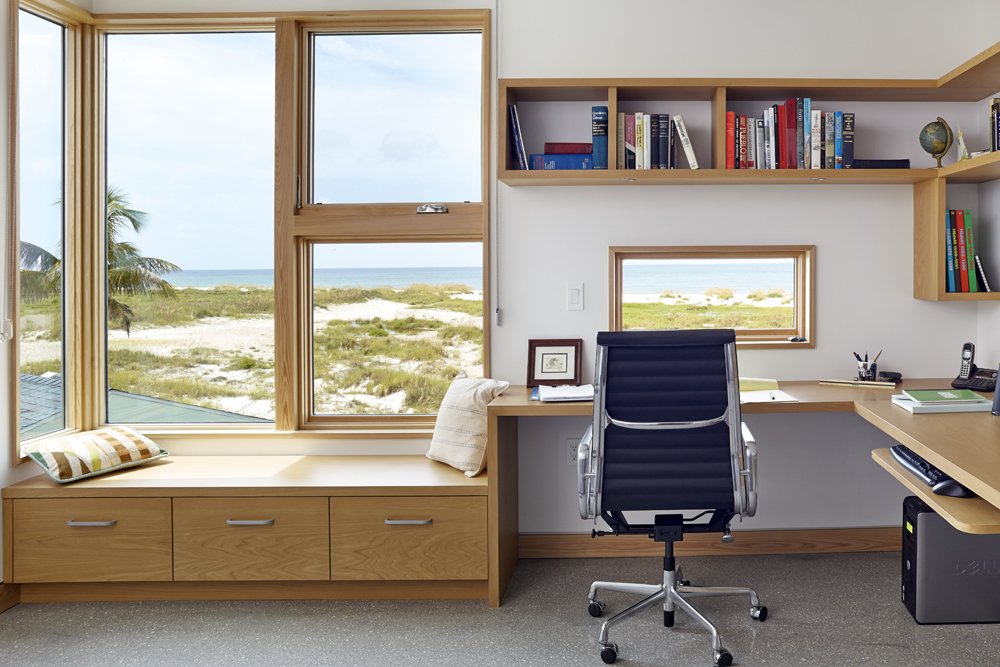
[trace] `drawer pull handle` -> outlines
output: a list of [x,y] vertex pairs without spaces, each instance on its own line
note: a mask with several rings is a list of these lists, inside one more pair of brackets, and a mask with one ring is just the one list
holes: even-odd
[[65,525],[72,527],[112,527],[117,524],[117,520],[92,521],[74,520],[68,520]]
[[387,519],[384,520],[385,525],[430,525],[433,523],[433,519]]
[[271,519],[244,520],[234,519],[227,519],[226,524],[230,526],[255,526],[272,525],[275,523],[275,519],[271,518]]

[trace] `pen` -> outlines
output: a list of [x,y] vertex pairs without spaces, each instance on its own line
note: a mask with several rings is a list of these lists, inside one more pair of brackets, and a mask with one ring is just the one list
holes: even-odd
[[858,362],[862,362],[861,356],[857,354],[859,353],[853,352],[852,353],[853,355]]
[[878,354],[875,357],[872,362],[873,364],[877,361],[883,350],[880,350]]
[[776,400],[775,396],[773,392],[769,392],[769,393],[771,400]]
[[868,355],[867,350],[865,356],[864,360],[867,364],[868,360]]

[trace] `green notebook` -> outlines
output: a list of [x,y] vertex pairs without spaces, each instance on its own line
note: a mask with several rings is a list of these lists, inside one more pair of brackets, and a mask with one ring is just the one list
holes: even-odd
[[939,404],[972,403],[988,402],[988,400],[968,389],[926,389],[922,390],[904,390],[903,393],[915,401],[926,404]]

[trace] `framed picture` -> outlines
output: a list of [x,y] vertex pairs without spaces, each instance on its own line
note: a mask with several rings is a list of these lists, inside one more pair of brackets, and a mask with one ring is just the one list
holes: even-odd
[[582,339],[530,339],[528,343],[528,359],[527,386],[532,387],[540,385],[580,385],[581,368]]

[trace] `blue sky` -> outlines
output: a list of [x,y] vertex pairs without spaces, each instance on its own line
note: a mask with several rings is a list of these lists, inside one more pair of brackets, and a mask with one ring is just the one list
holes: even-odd
[[[133,207],[148,213],[148,227],[134,240],[143,254],[169,260],[186,269],[260,269],[273,267],[274,40],[273,33],[227,33],[219,34],[125,34],[108,36],[107,183],[126,192]],[[479,35],[412,36],[322,37],[317,42],[316,143],[318,201],[480,201]],[[22,238],[54,251],[58,244],[61,150],[59,142],[61,55],[57,26],[21,12],[21,178]],[[389,266],[480,266],[480,244],[455,244],[440,248],[424,244],[387,250],[373,245],[352,247],[350,252],[316,253],[342,267]]]

